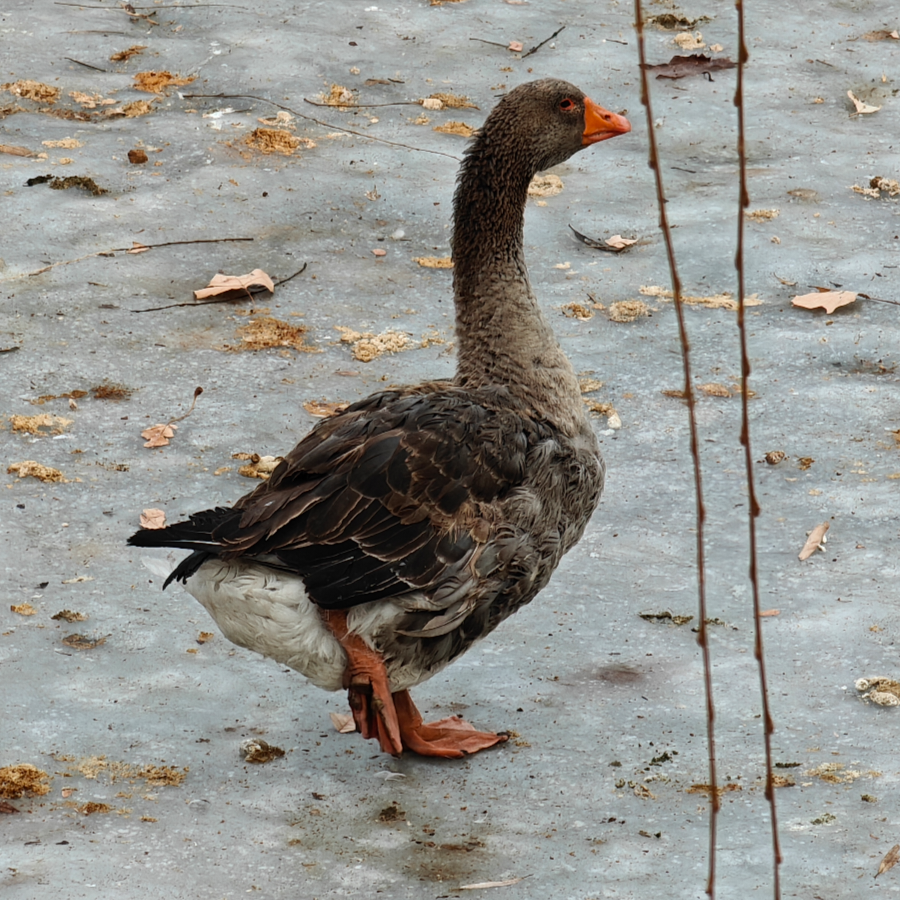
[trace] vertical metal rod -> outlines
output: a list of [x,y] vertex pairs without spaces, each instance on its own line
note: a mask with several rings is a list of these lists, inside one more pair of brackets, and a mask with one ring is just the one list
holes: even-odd
[[666,201],[659,160],[647,74],[642,9],[640,0],[635,0],[635,19],[641,79],[641,101],[646,110],[649,147],[649,166],[654,171],[661,229],[663,233],[673,290],[685,381],[684,394],[687,404],[696,501],[696,553],[699,611],[698,643],[703,661],[708,751],[710,812],[708,877],[705,890],[711,899],[715,896],[716,850],[717,825],[720,802],[717,780],[714,707],[707,617],[704,542],[706,516],[703,496],[695,394],[692,381],[690,347],[685,323],[680,280],[666,208]]
[[760,609],[756,520],[760,513],[754,481],[749,419],[749,380],[751,369],[748,351],[745,317],[744,229],[744,211],[749,205],[746,175],[746,148],[743,86],[745,66],[749,57],[745,41],[744,0],[735,0],[738,24],[738,55],[737,80],[734,102],[737,110],[739,173],[739,195],[737,241],[735,264],[737,272],[737,322],[739,331],[741,359],[741,443],[743,447],[748,494],[749,516],[749,575],[751,584],[755,631],[754,654],[758,665],[763,713],[766,772],[765,796],[770,806],[771,827],[774,859],[774,899],[780,900],[780,867],[782,860],[778,831],[774,783],[771,739],[774,729],[769,703]]

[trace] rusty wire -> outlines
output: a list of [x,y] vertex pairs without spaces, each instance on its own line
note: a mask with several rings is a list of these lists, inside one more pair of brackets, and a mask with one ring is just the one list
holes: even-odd
[[766,771],[765,797],[769,803],[774,862],[774,899],[780,900],[780,867],[782,860],[777,824],[771,739],[774,729],[769,702],[760,612],[756,520],[760,513],[754,483],[749,418],[749,380],[751,369],[747,345],[747,333],[745,321],[745,278],[743,262],[744,240],[744,211],[750,204],[746,178],[746,151],[743,85],[745,67],[749,57],[745,41],[743,0],[735,0],[738,28],[738,58],[736,87],[734,101],[737,111],[737,142],[739,165],[739,195],[737,241],[735,264],[737,272],[737,323],[739,332],[741,360],[741,424],[740,441],[743,446],[749,506],[749,569],[754,617],[754,655],[758,665],[763,716]]
[[641,0],[635,0],[635,19],[641,83],[641,101],[646,111],[649,148],[649,166],[654,172],[661,230],[663,234],[670,273],[681,347],[685,383],[684,394],[687,403],[696,503],[696,555],[699,616],[698,641],[703,662],[708,751],[710,814],[708,865],[706,892],[711,899],[715,896],[716,840],[720,801],[717,782],[715,719],[707,615],[704,544],[706,511],[704,506],[695,395],[692,383],[690,345],[686,329],[681,291],[681,285],[666,208],[666,200],[659,160],[648,81]]

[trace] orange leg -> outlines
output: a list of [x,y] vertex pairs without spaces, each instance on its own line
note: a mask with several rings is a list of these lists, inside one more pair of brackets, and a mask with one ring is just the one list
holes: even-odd
[[472,725],[456,715],[431,723],[424,723],[407,690],[391,693],[384,661],[380,654],[369,648],[359,635],[348,633],[346,611],[321,611],[322,619],[344,648],[348,657],[348,665],[344,677],[344,683],[348,690],[348,701],[358,730],[365,739],[377,738],[383,751],[398,757],[404,749],[424,756],[459,758],[493,746],[508,739],[507,735],[476,731]]

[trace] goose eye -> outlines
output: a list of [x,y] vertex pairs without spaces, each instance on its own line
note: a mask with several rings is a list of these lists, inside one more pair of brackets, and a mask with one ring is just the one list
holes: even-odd
[[560,110],[565,111],[569,111],[575,108],[575,104],[570,98],[566,98],[560,102],[559,106]]

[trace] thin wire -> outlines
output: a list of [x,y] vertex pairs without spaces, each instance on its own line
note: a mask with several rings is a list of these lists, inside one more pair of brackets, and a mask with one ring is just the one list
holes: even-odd
[[716,840],[720,801],[717,782],[716,749],[714,724],[715,720],[707,617],[704,542],[706,512],[704,508],[695,397],[692,381],[689,340],[686,331],[680,281],[666,209],[666,201],[659,162],[647,73],[641,0],[635,0],[635,18],[641,81],[641,102],[646,108],[649,148],[649,166],[654,171],[661,229],[663,233],[671,279],[680,340],[685,381],[684,395],[687,402],[696,502],[696,558],[698,585],[699,625],[697,641],[701,649],[704,673],[709,773],[710,818],[709,835],[709,859],[706,892],[711,899],[715,897]]
[[744,69],[749,57],[745,41],[743,0],[735,0],[738,24],[738,56],[737,79],[734,103],[737,109],[737,137],[739,164],[739,197],[737,243],[735,262],[737,273],[737,321],[740,339],[741,365],[741,444],[743,445],[749,504],[749,575],[751,584],[755,631],[754,654],[758,665],[763,713],[766,768],[766,780],[765,795],[770,807],[774,863],[774,899],[780,900],[780,867],[782,859],[778,834],[771,739],[774,729],[769,702],[760,612],[760,600],[756,530],[756,520],[760,513],[754,482],[749,419],[749,379],[751,372],[747,343],[747,331],[745,321],[745,279],[743,262],[744,240],[744,211],[750,203],[746,177],[746,151],[743,94]]

